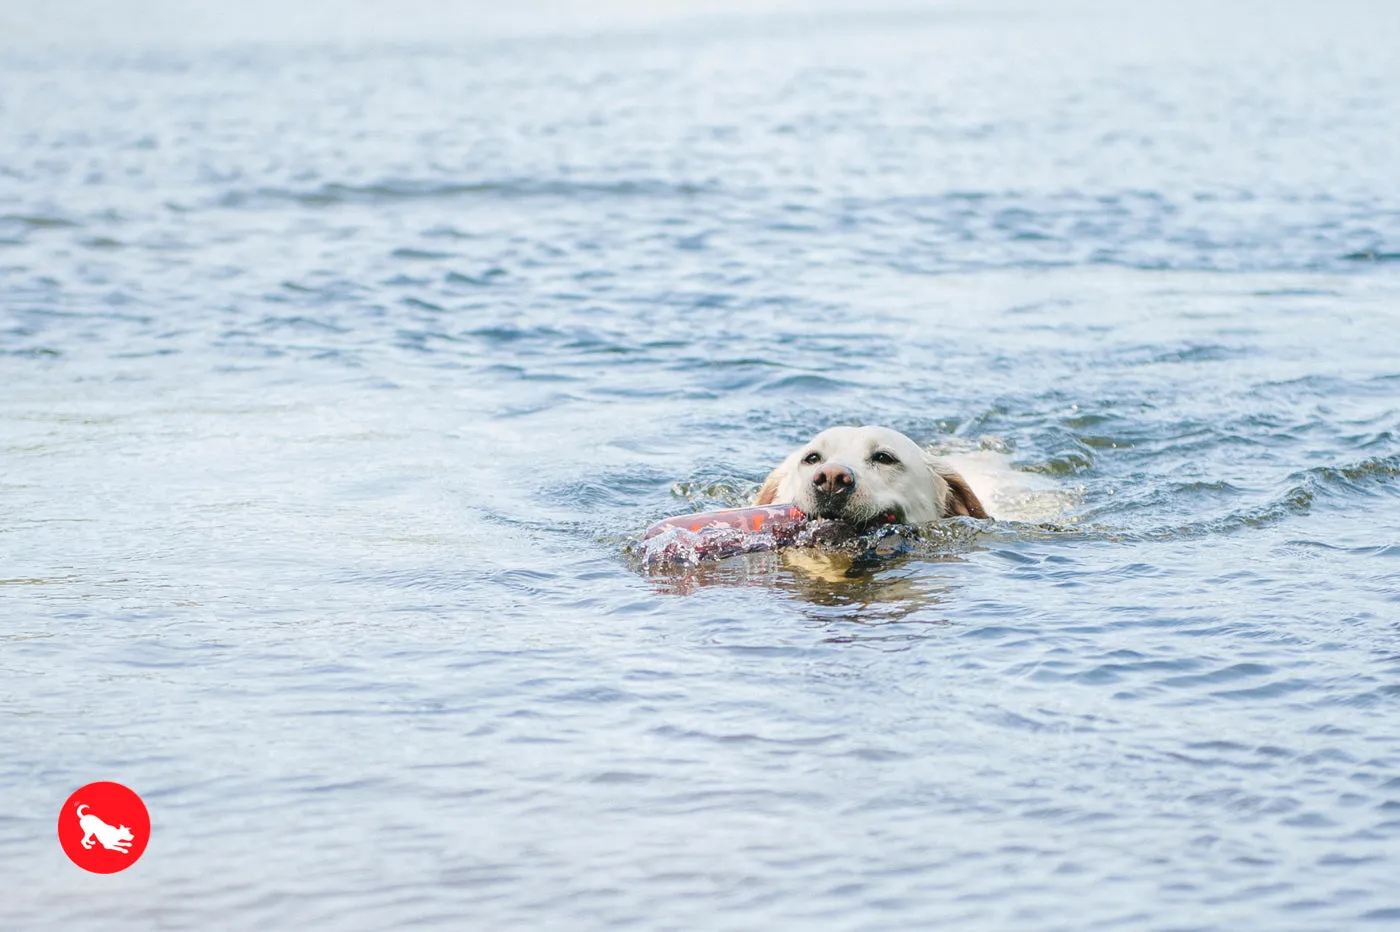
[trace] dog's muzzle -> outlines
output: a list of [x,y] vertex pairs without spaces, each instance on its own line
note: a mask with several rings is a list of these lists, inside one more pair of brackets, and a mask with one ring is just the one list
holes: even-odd
[[830,463],[824,465],[815,472],[812,478],[813,495],[816,506],[817,517],[840,518],[856,486],[855,476],[851,469],[839,464]]

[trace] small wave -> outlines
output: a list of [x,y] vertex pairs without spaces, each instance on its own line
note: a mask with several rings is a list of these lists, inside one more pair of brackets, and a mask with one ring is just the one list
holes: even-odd
[[10,225],[26,229],[68,229],[80,226],[78,222],[67,218],[55,216],[9,214],[0,216],[0,226]]
[[43,359],[53,359],[63,355],[62,351],[55,349],[41,346],[10,350],[0,350],[0,355],[12,357]]
[[590,181],[537,180],[525,179],[473,182],[390,179],[363,185],[332,183],[305,190],[270,187],[225,192],[216,202],[222,207],[265,207],[285,203],[316,207],[417,200],[452,199],[471,197],[510,199],[537,198],[581,199],[694,197],[712,190],[707,186],[690,183],[654,180]]
[[736,508],[748,506],[760,483],[734,478],[728,474],[714,471],[702,471],[692,478],[674,483],[671,490],[674,495],[684,500],[695,510],[705,510],[713,508]]
[[[1265,503],[1238,509],[1217,517],[1179,525],[1118,532],[1101,525],[1098,529],[1108,539],[1128,541],[1147,541],[1205,537],[1270,526],[1292,517],[1306,514],[1325,501],[1354,507],[1359,499],[1375,497],[1378,486],[1385,486],[1400,477],[1400,455],[1366,459],[1350,465],[1312,467],[1289,476],[1289,485],[1279,494]],[[1188,486],[1178,486],[1176,492],[1216,495],[1224,488],[1233,488],[1224,483],[1195,483]]]
[[805,394],[829,392],[833,393],[852,388],[854,384],[849,381],[816,374],[805,373],[784,376],[771,380],[763,385],[762,391],[767,394],[776,394],[796,392]]
[[1006,268],[1057,268],[1090,265],[1152,270],[1256,271],[1281,269],[1314,270],[1345,268],[1351,264],[1393,262],[1400,258],[1390,243],[1396,232],[1393,214],[1373,198],[1290,198],[1271,202],[1272,211],[1241,210],[1239,205],[1264,201],[1264,196],[1246,192],[1175,197],[1151,190],[1037,192],[1023,188],[977,192],[961,191],[868,198],[844,198],[829,210],[850,227],[872,222],[909,224],[918,231],[912,241],[919,248],[902,255],[891,264],[909,273],[924,274]]
[[396,249],[391,252],[391,258],[415,261],[424,261],[441,260],[455,258],[457,254],[449,252],[415,249],[406,247]]
[[508,275],[506,270],[497,266],[493,266],[474,276],[455,271],[448,271],[444,277],[444,282],[454,285],[466,285],[474,287],[482,287],[491,285],[498,279]]
[[666,486],[669,478],[660,471],[649,467],[638,466],[628,470],[614,471],[592,479],[555,484],[544,488],[542,495],[545,500],[574,508],[597,512],[624,507],[639,498]]
[[1296,475],[1301,479],[1300,488],[1322,492],[1340,492],[1344,494],[1372,495],[1371,486],[1385,483],[1400,477],[1400,454],[1391,456],[1370,458],[1351,465],[1341,466],[1314,467]]

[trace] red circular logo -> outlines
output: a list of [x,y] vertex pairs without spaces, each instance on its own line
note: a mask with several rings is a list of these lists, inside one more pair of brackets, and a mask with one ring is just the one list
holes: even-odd
[[150,819],[145,805],[137,794],[125,786],[115,782],[93,782],[79,789],[64,804],[58,816],[58,838],[65,852],[76,865],[90,872],[108,874],[124,870],[140,858],[146,847],[150,832]]

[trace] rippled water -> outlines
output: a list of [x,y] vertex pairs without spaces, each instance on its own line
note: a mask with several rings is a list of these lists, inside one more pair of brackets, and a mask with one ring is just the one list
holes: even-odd
[[[70,2],[0,54],[0,883],[5,928],[153,927],[1310,929],[1392,927],[1400,921],[1400,232],[1400,70],[1391,5],[1010,8],[955,4],[874,14],[851,8],[652,12],[613,5],[601,19],[499,20],[479,34],[473,12],[382,19],[366,6],[313,5],[281,43],[276,19],[210,8],[177,23],[151,3],[83,32],[101,6]],[[963,459],[1000,521],[951,523],[910,552],[861,568],[824,553],[765,554],[680,572],[644,573],[634,543],[651,520],[742,499],[789,448],[831,423],[885,423]],[[148,853],[129,872],[94,878],[65,863],[52,823],[71,790],[105,778],[142,792],[155,826]]]

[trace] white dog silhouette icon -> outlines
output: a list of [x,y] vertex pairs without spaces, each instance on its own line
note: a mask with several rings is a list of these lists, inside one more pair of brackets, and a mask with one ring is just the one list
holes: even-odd
[[130,829],[124,825],[115,827],[108,824],[91,812],[84,812],[88,807],[80,802],[76,807],[80,827],[85,831],[81,844],[86,849],[92,849],[95,840],[108,850],[117,851],[124,854],[128,853],[134,837]]

